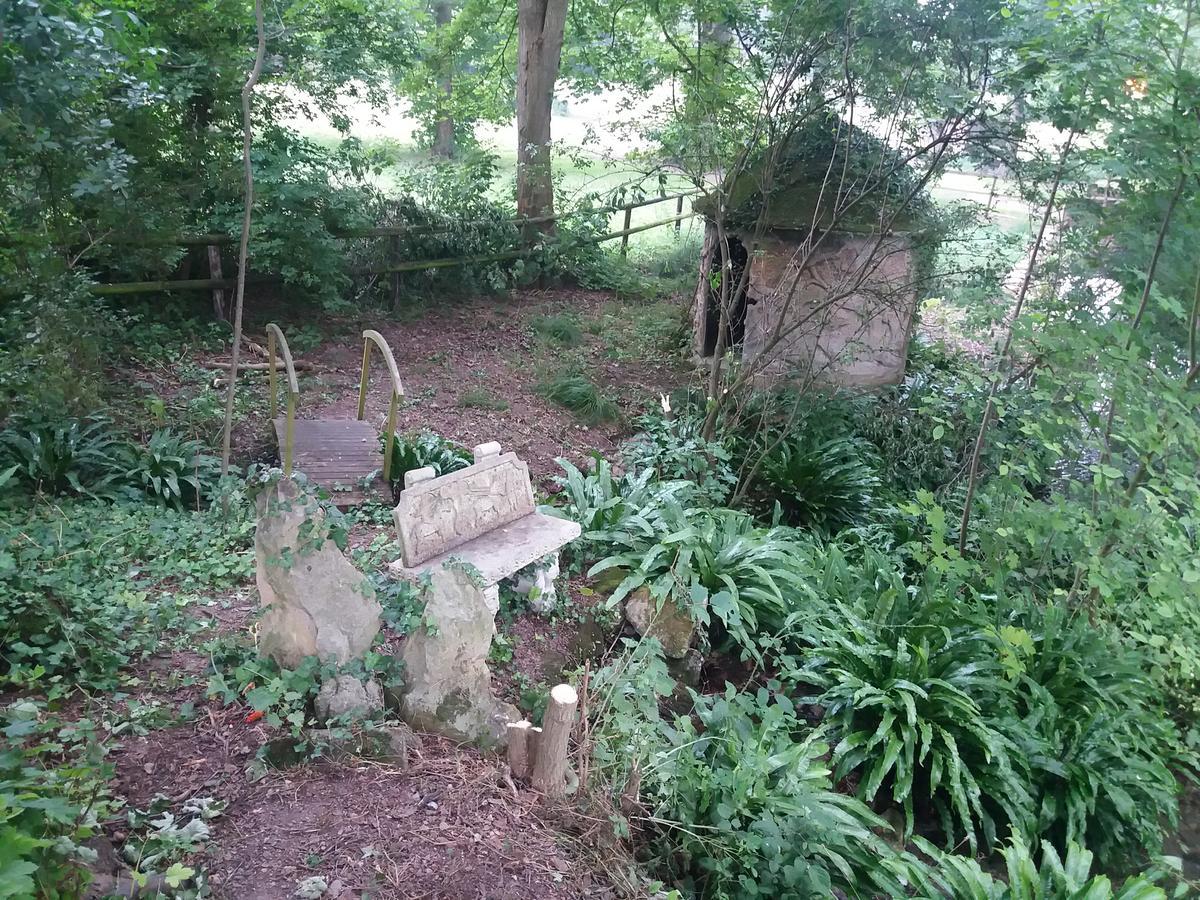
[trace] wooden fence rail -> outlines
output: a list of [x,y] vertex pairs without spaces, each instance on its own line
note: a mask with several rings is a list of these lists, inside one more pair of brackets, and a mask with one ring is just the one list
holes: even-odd
[[[694,190],[677,194],[650,198],[620,207],[602,208],[595,211],[625,211],[625,228],[588,239],[588,243],[599,243],[620,238],[622,242],[621,254],[624,258],[629,235],[673,224],[677,234],[683,221],[694,216],[693,212],[683,212],[684,199],[699,192]],[[179,291],[218,291],[236,286],[236,279],[220,277],[219,265],[211,272],[215,277],[203,279],[158,280],[92,285],[91,292],[98,295],[109,296]],[[536,254],[540,248],[530,247],[476,256],[388,263],[381,266],[361,267],[350,270],[350,275],[369,275],[390,274],[397,276],[402,273],[516,259]],[[672,200],[677,201],[677,215],[636,226],[630,226],[630,210]],[[392,237],[390,256],[394,258],[400,250],[396,240],[401,234],[416,234],[418,230],[404,231],[393,228],[379,228],[352,232],[331,232],[334,237]],[[534,224],[563,218],[573,213],[565,213],[559,216],[511,219],[510,223]],[[280,282],[279,275],[248,275],[246,281],[253,284]],[[179,239],[179,246],[191,246],[192,239],[225,237],[218,235],[199,235]],[[460,223],[450,227],[468,227],[485,223]],[[393,295],[398,294],[399,284],[393,281]]]

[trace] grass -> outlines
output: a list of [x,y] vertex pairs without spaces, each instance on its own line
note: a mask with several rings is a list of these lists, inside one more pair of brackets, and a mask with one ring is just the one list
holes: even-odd
[[533,321],[532,326],[534,333],[545,340],[552,341],[566,347],[572,347],[577,346],[583,342],[583,333],[578,322],[572,315],[544,315]]
[[547,399],[564,407],[585,422],[592,425],[619,420],[620,414],[619,406],[585,376],[578,373],[564,372],[551,376],[541,383],[539,392]]
[[483,409],[495,411],[506,411],[509,407],[509,403],[505,400],[496,396],[485,388],[477,387],[466,390],[459,398],[456,404],[461,408]]

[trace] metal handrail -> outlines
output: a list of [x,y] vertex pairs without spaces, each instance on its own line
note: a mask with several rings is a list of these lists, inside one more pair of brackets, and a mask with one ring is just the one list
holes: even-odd
[[290,476],[292,469],[294,442],[294,428],[295,412],[299,394],[298,382],[292,357],[284,334],[274,322],[266,325],[267,337],[269,395],[269,417],[273,422],[277,414],[277,399],[275,359],[277,342],[285,365],[288,391],[287,398],[285,434],[283,452],[283,472]]
[[372,342],[379,348],[390,374],[392,386],[385,436],[383,478],[389,482],[395,436],[396,419],[399,403],[405,396],[397,365],[392,352],[386,340],[379,332],[372,330],[364,330],[362,334],[364,341],[364,346],[357,416],[358,420],[364,420]]

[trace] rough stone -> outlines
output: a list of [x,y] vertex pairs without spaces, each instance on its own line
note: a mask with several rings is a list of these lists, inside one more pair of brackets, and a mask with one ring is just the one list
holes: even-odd
[[546,615],[554,611],[557,605],[557,597],[555,581],[560,572],[559,562],[557,554],[548,565],[536,567],[530,574],[522,573],[517,579],[514,588],[515,593],[528,597],[530,608],[539,614]]
[[408,636],[402,651],[406,674],[406,690],[401,703],[401,715],[417,730],[438,732],[456,740],[474,742],[484,746],[501,746],[507,741],[506,724],[521,718],[513,705],[497,701],[491,693],[491,674],[485,663],[495,631],[495,616],[499,606],[497,585],[481,584],[477,574],[461,564],[451,563],[430,574],[424,617],[425,627],[418,627]]
[[285,668],[295,668],[307,656],[332,657],[341,665],[361,656],[370,648],[379,629],[381,610],[369,581],[346,558],[331,538],[317,542],[309,536],[323,534],[325,512],[313,501],[307,499],[294,481],[286,478],[259,495],[256,537],[256,580],[262,604],[266,609],[259,628],[259,650]]
[[334,760],[350,757],[374,760],[392,765],[403,770],[408,768],[410,752],[419,751],[423,745],[420,739],[406,724],[376,725],[345,735],[326,729],[320,729],[309,732],[311,738],[323,746],[325,755]]
[[381,686],[374,680],[369,680],[365,683],[353,676],[344,674],[325,682],[321,687],[314,702],[317,723],[323,724],[334,718],[341,717],[355,717],[360,718],[383,709],[383,696]]
[[697,688],[700,683],[703,661],[703,656],[696,648],[689,648],[681,658],[670,660],[667,665],[670,675],[683,686],[689,688]]
[[661,643],[665,657],[673,659],[683,659],[687,653],[695,635],[696,628],[689,612],[669,599],[664,600],[660,609],[656,600],[651,597],[648,589],[640,588],[629,595],[625,602],[625,618],[639,635],[655,637]]

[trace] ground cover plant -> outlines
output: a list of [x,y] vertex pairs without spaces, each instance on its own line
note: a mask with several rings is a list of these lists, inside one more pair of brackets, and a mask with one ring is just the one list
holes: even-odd
[[[0,8],[0,898],[72,900],[86,896],[627,898],[1158,898],[1190,896],[1200,885],[1200,184],[1200,58],[1196,1],[787,0],[610,5],[599,0],[401,3],[372,0],[12,0]],[[562,558],[552,610],[508,582],[486,598],[499,607],[483,685],[553,734],[553,686],[576,687],[563,797],[540,796],[504,755],[401,724],[414,638],[446,638],[420,584],[391,576],[402,553],[391,510],[409,471],[460,472],[492,440],[525,461],[539,509],[581,526]],[[388,462],[392,493],[336,513],[352,498],[303,461],[287,476],[267,408],[269,323],[283,328],[297,361],[302,425],[355,418],[364,330],[385,337],[407,390]],[[290,477],[306,496],[298,546],[336,547],[352,590],[379,601],[379,629],[355,656],[269,661],[263,615],[275,555],[257,533],[258,493]],[[370,698],[369,708],[324,716],[330,686]],[[381,428],[384,405],[374,393],[365,421]]]

